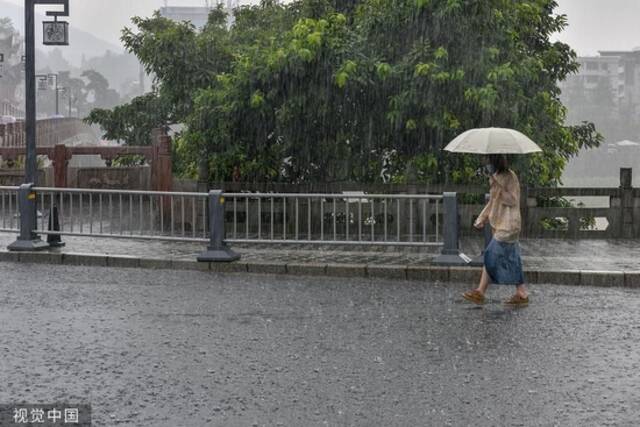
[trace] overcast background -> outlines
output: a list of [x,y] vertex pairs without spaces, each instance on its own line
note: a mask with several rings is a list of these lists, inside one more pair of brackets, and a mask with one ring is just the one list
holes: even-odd
[[[570,45],[581,55],[596,54],[598,50],[621,49],[630,49],[640,46],[640,26],[637,21],[640,16],[640,0],[558,0],[559,6],[558,12],[568,14],[570,26],[565,32],[556,37]],[[129,23],[130,17],[136,15],[147,16],[164,4],[163,0],[71,0],[71,16],[68,20],[79,29],[92,33],[110,43],[119,45],[120,30]],[[204,5],[206,0],[169,0],[169,5]],[[20,5],[24,4],[23,0],[3,0]],[[240,3],[250,3],[250,0],[245,0]]]
[[566,14],[569,21],[568,30],[556,37],[570,45],[581,55],[597,54],[597,50],[629,50],[640,46],[640,27],[637,20],[640,15],[640,2],[636,0],[558,0],[559,7],[557,12]]
[[[126,26],[131,26],[130,20],[131,16],[150,16],[153,12],[164,5],[164,0],[70,0],[70,15],[68,19],[70,24],[81,30],[93,33],[96,36],[112,44],[121,45],[119,39],[121,30]],[[168,6],[205,6],[205,0],[168,0]],[[3,0],[8,2],[20,5],[24,5],[24,0]],[[42,11],[51,9],[45,9],[45,6],[39,6],[38,10]],[[242,0],[241,4],[251,3],[251,0]],[[210,4],[216,4],[216,0],[211,0]]]

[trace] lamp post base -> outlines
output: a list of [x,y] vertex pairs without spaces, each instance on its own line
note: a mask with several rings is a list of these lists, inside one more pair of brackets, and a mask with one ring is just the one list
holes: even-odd
[[240,259],[240,255],[235,252],[229,248],[213,248],[209,247],[208,250],[197,257],[197,262],[231,262],[236,261]]
[[33,240],[22,240],[18,239],[7,247],[9,251],[14,251],[18,252],[19,251],[23,252],[28,251],[36,251],[48,249],[50,246],[48,243],[38,238]]

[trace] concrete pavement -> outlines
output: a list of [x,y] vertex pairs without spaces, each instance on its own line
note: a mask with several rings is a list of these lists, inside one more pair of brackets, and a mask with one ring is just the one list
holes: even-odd
[[232,275],[191,271],[170,271],[49,265],[29,265],[1,262],[0,267],[0,402],[91,401],[95,426],[427,426],[494,426],[498,425],[547,426],[635,426],[640,415],[640,352],[640,301],[638,290],[556,286],[531,287],[532,305],[520,310],[506,309],[499,301],[508,295],[508,288],[494,288],[489,304],[482,309],[462,303],[458,295],[467,285],[411,282],[353,278],[347,279],[269,275]]

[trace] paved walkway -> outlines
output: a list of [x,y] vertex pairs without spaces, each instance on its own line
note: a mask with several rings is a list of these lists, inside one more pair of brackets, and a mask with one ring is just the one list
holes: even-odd
[[[56,264],[154,268],[158,269],[209,270],[224,272],[242,272],[269,274],[321,275],[341,277],[381,277],[392,279],[473,283],[479,280],[481,270],[477,267],[446,267],[433,265],[431,261],[438,252],[434,249],[396,251],[389,248],[363,249],[326,247],[255,245],[234,245],[234,249],[241,254],[241,260],[233,263],[197,263],[196,258],[205,248],[206,244],[69,237],[64,239],[67,246],[42,253],[10,253],[3,249],[16,238],[12,234],[0,233],[0,260]],[[640,287],[640,258],[636,255],[640,246],[640,240],[584,240],[574,241],[550,240],[524,240],[522,244],[526,281],[532,284],[550,283],[576,285]],[[467,240],[462,243],[463,252],[472,256],[481,252],[481,240]]]
[[[582,240],[530,239],[521,241],[523,259],[527,269],[554,270],[625,271],[640,271],[640,240]],[[438,252],[434,249],[417,251],[410,249],[400,251],[383,248],[364,250],[357,250],[347,247],[340,250],[329,247],[318,247],[311,249],[307,246],[275,246],[274,245],[236,245],[232,248],[242,255],[242,260],[249,262],[284,263],[375,264],[380,265],[427,266]],[[64,237],[67,246],[52,251],[66,253],[82,253],[133,256],[142,258],[161,259],[194,260],[205,248],[204,244],[191,243],[127,240],[106,238]],[[470,257],[480,254],[482,242],[477,239],[466,239],[461,244],[462,251]],[[0,251],[4,251],[15,238],[12,234],[0,233]]]

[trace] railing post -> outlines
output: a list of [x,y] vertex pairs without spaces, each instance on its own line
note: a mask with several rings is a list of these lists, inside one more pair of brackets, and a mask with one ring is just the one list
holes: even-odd
[[8,250],[13,251],[32,251],[45,249],[49,247],[47,243],[41,240],[35,232],[37,225],[37,196],[33,188],[33,183],[21,185],[19,190],[18,199],[19,215],[20,233],[17,240],[8,246]]
[[[486,248],[491,241],[493,237],[490,224],[486,224],[483,228],[484,244],[481,254],[471,260],[470,265],[475,266],[484,266],[484,253]],[[485,204],[490,201],[490,194],[485,194]]]
[[54,145],[52,164],[53,162],[54,174],[54,186],[58,188],[67,188],[67,177],[68,163],[71,156],[70,152],[65,145],[61,144]]
[[22,147],[26,147],[26,132],[25,123],[21,121],[15,123],[17,128],[17,132],[18,142],[17,146]]
[[6,131],[7,139],[8,143],[7,146],[12,147],[15,145],[15,141],[16,139],[15,135],[16,131],[15,125],[11,123],[7,123],[9,124],[6,124]]
[[629,239],[634,237],[634,203],[632,183],[632,168],[620,168],[620,175],[621,209],[621,232],[620,237]]
[[172,142],[170,137],[164,133],[163,129],[155,129],[152,135],[152,140],[153,153],[151,161],[151,168],[152,190],[168,192],[172,190]]
[[433,260],[433,264],[442,265],[468,265],[471,259],[459,251],[459,222],[458,209],[457,194],[452,192],[445,192],[443,195],[444,214],[443,223],[443,235],[444,243],[441,254]]
[[238,260],[240,256],[228,247],[225,241],[225,226],[224,205],[225,201],[223,192],[220,190],[210,190],[209,195],[208,212],[209,216],[210,236],[210,242],[206,252],[197,257],[198,262],[229,262]]
[[208,188],[209,173],[207,156],[203,153],[198,163],[198,176],[197,181],[198,191],[206,191]]

